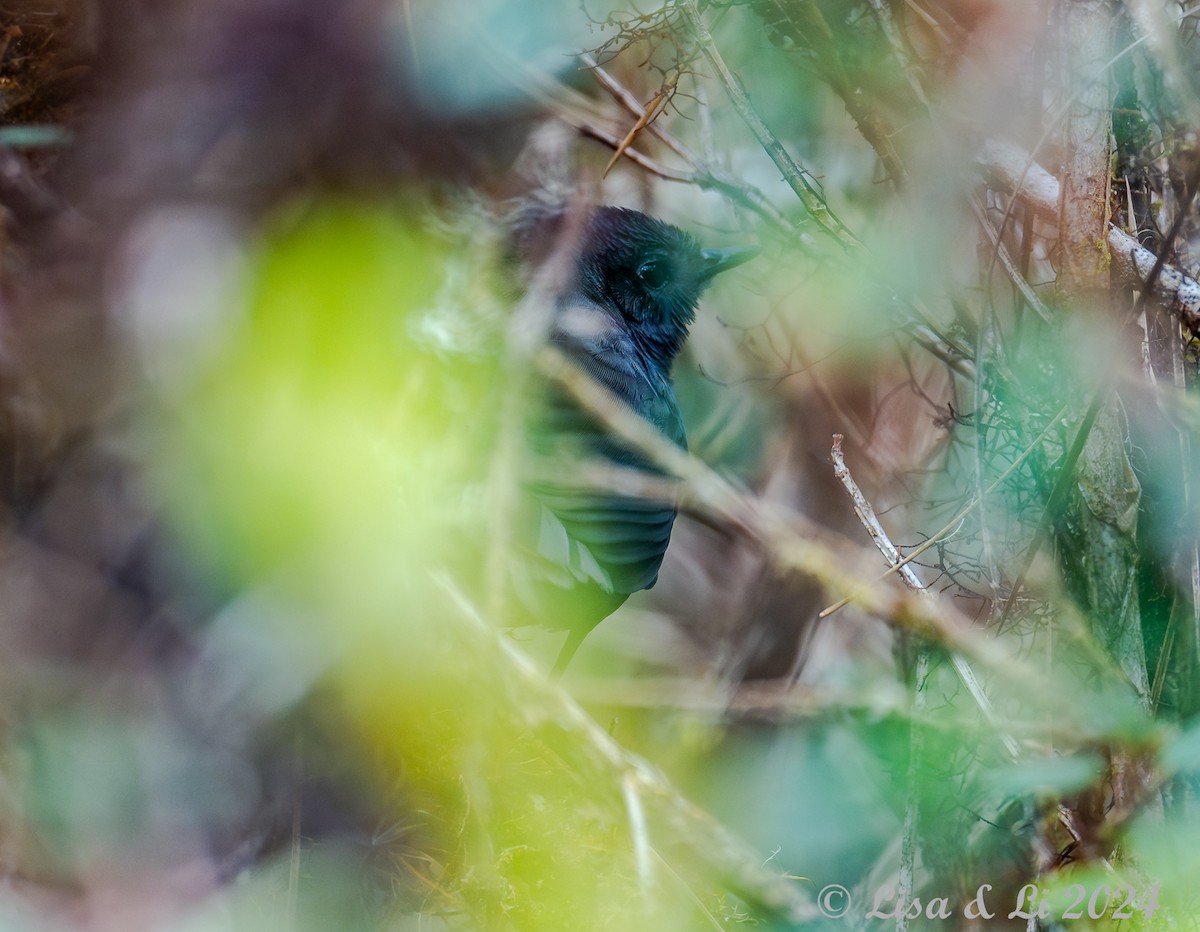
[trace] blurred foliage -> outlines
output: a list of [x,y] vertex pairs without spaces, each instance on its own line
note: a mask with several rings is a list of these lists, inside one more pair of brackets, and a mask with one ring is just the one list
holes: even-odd
[[[229,351],[198,379],[173,426],[183,436],[166,435],[164,479],[180,484],[166,493],[183,509],[194,510],[191,538],[216,533],[208,552],[239,586],[254,582],[296,561],[355,559],[355,551],[399,548],[396,571],[405,572],[402,554],[436,554],[470,484],[480,476],[494,430],[480,418],[490,375],[484,367],[441,357],[412,338],[417,316],[436,299],[446,248],[407,216],[371,206],[336,204],[294,205],[254,249],[248,263],[243,309],[226,309],[235,322],[224,338]],[[448,429],[456,421],[470,423],[468,432]]]

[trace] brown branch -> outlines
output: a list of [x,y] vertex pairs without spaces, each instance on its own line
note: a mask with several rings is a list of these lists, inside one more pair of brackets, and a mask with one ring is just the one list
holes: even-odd
[[[992,141],[986,144],[979,153],[979,160],[984,169],[1003,186],[1013,191],[1040,213],[1052,217],[1056,215],[1059,198],[1059,182],[1018,147]],[[1154,293],[1162,304],[1193,333],[1200,333],[1200,283],[1168,263],[1164,263],[1154,284]],[[1160,259],[1156,253],[1140,244],[1135,238],[1110,223],[1105,236],[1117,269],[1143,287]]]
[[867,611],[899,627],[923,635],[951,650],[1012,675],[1025,675],[1034,680],[1032,672],[1022,672],[991,639],[981,636],[954,608],[937,603],[928,592],[924,600],[891,587],[880,587],[862,582],[868,571],[853,572],[848,567],[864,568],[872,561],[867,552],[852,546],[835,546],[833,535],[798,514],[781,510],[777,503],[767,503],[738,490],[706,464],[667,440],[649,423],[626,407],[611,391],[596,382],[558,350],[548,346],[539,352],[535,362],[544,375],[562,386],[583,408],[596,417],[613,435],[645,455],[661,469],[681,479],[680,505],[756,542],[779,569],[811,576],[832,592],[841,593]]
[[997,140],[989,140],[981,148],[977,157],[979,165],[1002,186],[1015,193],[1046,218],[1057,219],[1059,207],[1060,187],[1059,180],[1034,160],[1027,151],[1017,146]]
[[[612,95],[615,100],[638,120],[644,115],[645,109],[636,96],[632,93],[596,61],[591,54],[586,52],[578,56],[583,65],[604,88]],[[686,146],[658,123],[650,123],[648,130],[688,163],[695,165],[699,160]]]
[[[635,141],[637,137],[653,120],[670,98],[675,88],[675,83],[671,82],[656,92],[649,103],[645,106],[627,135],[620,142],[602,173],[602,177],[606,177],[621,157],[624,151]],[[678,80],[677,75],[674,81]]]
[[[734,202],[756,213],[809,250],[815,245],[807,233],[802,232],[755,186],[736,178],[695,153],[655,121],[645,126],[649,131],[689,164],[692,170],[688,172],[671,169],[636,152],[625,150],[631,160],[664,179],[694,184],[703,189],[716,191]],[[641,122],[647,112],[638,99],[597,63],[591,55],[585,54],[579,58],[601,85],[632,115]],[[616,134],[600,130],[589,124],[577,124],[579,131],[615,148],[620,143]]]
[[671,168],[624,143],[618,136],[592,123],[576,119],[569,121],[580,134],[600,142],[616,150],[613,157],[623,156],[640,167],[665,180],[685,183],[700,184],[700,177],[694,172]]
[[1045,322],[1050,323],[1050,314],[1025,277],[1016,266],[1001,238],[1000,234],[979,203],[973,199],[972,208],[980,226],[992,245],[995,255],[1005,272],[1028,306]]

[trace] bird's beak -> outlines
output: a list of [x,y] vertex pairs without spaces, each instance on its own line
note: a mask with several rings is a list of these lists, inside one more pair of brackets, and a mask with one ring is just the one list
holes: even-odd
[[703,249],[701,254],[704,264],[703,276],[705,280],[710,279],[717,274],[732,268],[750,260],[759,254],[761,250],[757,247],[751,246]]

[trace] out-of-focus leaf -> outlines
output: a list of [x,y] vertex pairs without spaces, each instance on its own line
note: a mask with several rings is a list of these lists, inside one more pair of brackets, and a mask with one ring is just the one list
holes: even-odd
[[1063,795],[1080,790],[1097,780],[1103,772],[1104,764],[1098,755],[1081,754],[1069,757],[1053,757],[1001,767],[991,775],[990,783],[996,792],[1016,797],[1031,794],[1040,796]]
[[0,146],[15,148],[34,148],[64,146],[72,142],[74,135],[64,127],[52,125],[11,125],[0,127]]
[[[201,377],[163,460],[168,495],[185,534],[234,582],[254,581],[295,560],[313,559],[317,551],[335,562],[353,557],[373,561],[385,550],[393,553],[398,571],[417,554],[423,560],[437,553],[445,531],[458,519],[471,478],[480,473],[481,444],[489,435],[479,371],[416,346],[408,331],[411,318],[434,302],[444,258],[444,245],[403,212],[346,204],[320,204],[279,220],[250,258],[241,331],[227,339],[228,351]],[[336,575],[309,578],[314,585],[336,581]]]
[[1191,771],[1200,770],[1200,725],[1194,725],[1182,731],[1172,742],[1162,748],[1159,754],[1159,764],[1168,772]]
[[54,856],[64,864],[86,867],[146,862],[177,857],[197,840],[194,832],[199,826],[225,827],[239,823],[260,800],[252,775],[239,758],[215,748],[201,748],[156,720],[128,720],[111,709],[41,718],[28,727],[18,747],[21,779],[17,781],[25,812]]

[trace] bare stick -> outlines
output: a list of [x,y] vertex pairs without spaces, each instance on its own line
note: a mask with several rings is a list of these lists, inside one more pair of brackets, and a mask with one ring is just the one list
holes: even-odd
[[833,444],[831,452],[835,475],[842,483],[851,498],[856,515],[864,526],[874,542],[889,564],[898,568],[898,573],[907,586],[914,591],[924,591],[925,588],[909,565],[900,565],[900,553],[881,525],[872,506],[861,491],[845,464],[842,446],[845,437],[839,433],[833,435]]
[[616,148],[601,176],[606,177],[621,157],[624,151],[634,142],[637,137],[652,121],[670,99],[679,76],[675,76],[674,81],[660,89],[638,117],[634,125]]
[[1026,303],[1042,320],[1048,323],[1051,319],[1048,311],[1025,277],[1016,266],[1002,240],[998,231],[977,201],[972,201],[972,207],[981,228],[987,236],[1003,269]]
[[[911,902],[914,885],[914,869],[919,819],[919,802],[915,789],[915,785],[923,743],[920,729],[916,726],[915,719],[924,710],[926,703],[925,689],[930,667],[928,647],[919,648],[916,666],[913,705],[914,721],[910,723],[910,759],[908,773],[908,789],[901,850],[901,860],[897,885],[897,903]],[[843,434],[834,434],[831,454],[835,475],[843,484],[851,499],[856,514],[889,565],[896,567],[904,583],[914,591],[925,592],[925,588],[909,565],[900,566],[900,554],[881,524],[872,506],[861,491],[845,464],[842,448]],[[896,932],[907,932],[907,920],[903,911],[898,910],[896,917]]]
[[[901,562],[899,551],[881,525],[870,503],[863,494],[845,464],[842,449],[843,436],[835,433],[831,453],[835,474],[843,484],[851,498],[856,513],[889,565],[895,568],[907,587],[921,596],[931,611],[938,611],[932,596],[909,565]],[[989,724],[996,729],[1009,755],[1015,759],[1020,757],[1019,746],[1013,737],[1000,730],[991,704],[968,661],[955,652],[951,657],[954,668]]]
[[[905,567],[919,556],[954,532],[969,513],[981,505],[983,498],[995,491],[1043,442],[1069,411],[1069,406],[1064,406],[1050,421],[1040,434],[1025,449],[991,484],[956,513],[945,525],[893,566],[878,579],[881,579]],[[818,617],[824,618],[849,604],[852,599],[846,598],[822,610]]]
[[[636,96],[631,92],[597,62],[591,53],[585,52],[578,56],[582,64],[629,114],[639,120],[644,116],[646,109]],[[691,164],[695,164],[699,161],[685,145],[655,121],[647,126],[648,131],[683,159]]]
[[581,134],[608,145],[615,150],[614,156],[623,156],[640,167],[665,180],[685,183],[700,184],[700,178],[696,172],[672,168],[642,153],[630,145],[622,145],[623,140],[614,133],[609,132],[593,123],[576,119],[572,124]]
[[787,23],[789,36],[806,47],[810,54],[813,67],[822,79],[842,101],[847,113],[855,123],[861,135],[875,151],[886,174],[896,190],[907,186],[908,173],[893,142],[896,130],[872,104],[869,95],[863,94],[859,82],[848,70],[839,49],[839,44],[820,6],[813,0],[789,0],[788,4],[778,3],[773,5],[780,18],[775,20],[775,29]]

